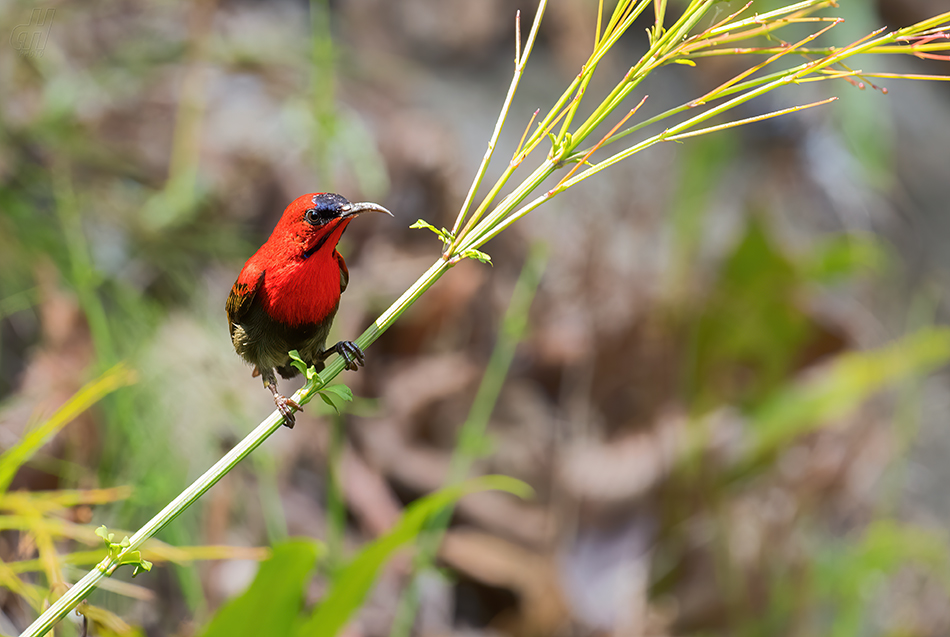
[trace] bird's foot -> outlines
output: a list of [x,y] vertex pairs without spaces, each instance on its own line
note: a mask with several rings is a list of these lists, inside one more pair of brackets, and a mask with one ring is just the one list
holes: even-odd
[[295,401],[278,394],[275,398],[275,403],[278,410],[284,419],[284,426],[292,429],[295,424],[295,411],[302,411],[302,407]]
[[349,341],[340,341],[323,353],[323,359],[335,352],[340,355],[345,361],[345,369],[352,371],[357,371],[359,367],[364,365],[365,356],[363,351],[353,342]]
[[280,394],[275,385],[267,385],[273,395],[276,406],[284,421],[284,426],[292,429],[295,424],[295,411],[303,411],[301,406],[295,401]]

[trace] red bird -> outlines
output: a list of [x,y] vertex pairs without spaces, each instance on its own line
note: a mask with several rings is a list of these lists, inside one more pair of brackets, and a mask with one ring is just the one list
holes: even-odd
[[374,203],[351,203],[336,193],[315,193],[299,197],[288,206],[268,240],[245,264],[229,295],[226,306],[232,342],[237,353],[254,367],[253,376],[261,375],[264,384],[271,392],[285,425],[291,428],[295,425],[294,410],[301,410],[300,405],[278,393],[276,373],[287,379],[297,376],[299,372],[291,363],[288,351],[296,349],[307,364],[323,370],[326,357],[335,352],[345,359],[347,369],[355,371],[363,364],[364,354],[352,341],[341,341],[326,349],[326,339],[349,278],[347,267],[336,247],[348,224],[360,213],[374,211],[392,215],[388,210]]

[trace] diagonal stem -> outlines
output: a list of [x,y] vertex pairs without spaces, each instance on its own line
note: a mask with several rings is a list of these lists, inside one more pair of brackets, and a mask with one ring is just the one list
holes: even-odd
[[[283,417],[275,410],[272,414],[132,536],[128,547],[114,557],[106,557],[73,586],[22,633],[21,637],[38,637],[47,633],[61,619],[74,609],[94,590],[103,578],[111,575],[126,556],[139,549],[145,541],[152,537],[194,503],[236,465],[282,426]],[[437,280],[452,266],[440,258],[356,340],[357,344],[364,349],[372,343]],[[323,383],[310,382],[293,395],[293,399],[302,405],[313,398],[317,391],[343,371],[345,362],[337,355],[327,366],[321,376]]]

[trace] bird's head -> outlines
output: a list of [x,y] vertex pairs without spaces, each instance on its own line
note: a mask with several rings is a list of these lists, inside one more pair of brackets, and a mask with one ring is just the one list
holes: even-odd
[[326,246],[333,250],[350,221],[360,214],[370,211],[379,212],[393,216],[391,212],[378,204],[366,202],[352,203],[340,195],[332,193],[311,193],[297,198],[286,209],[272,236],[288,242],[302,258],[307,258],[316,253]]

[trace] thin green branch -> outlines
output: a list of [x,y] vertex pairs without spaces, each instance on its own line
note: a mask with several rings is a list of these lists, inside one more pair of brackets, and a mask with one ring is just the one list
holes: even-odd
[[788,108],[768,113],[739,120],[732,121],[719,125],[691,131],[667,137],[665,141],[680,141],[689,138],[707,134],[758,122],[788,114],[801,111],[819,106],[828,104],[837,100],[837,97],[832,97],[827,99],[803,105]]
[[776,53],[764,61],[738,74],[731,79],[709,92],[705,95],[691,102],[691,104],[700,105],[712,99],[716,99],[725,90],[758,71],[771,64],[788,54],[795,52],[800,48],[806,44],[813,41],[832,28],[844,21],[841,19],[835,19],[827,26],[809,35],[795,43],[781,49]]
[[[442,256],[448,260],[461,253],[458,249],[462,237],[467,236],[478,222],[513,174],[520,166],[522,161],[533,151],[542,140],[568,111],[564,109],[550,121],[545,128],[539,128],[539,134],[532,136],[528,146],[512,160],[489,192],[483,199],[476,212],[468,221],[462,230],[454,235],[453,239],[445,248]],[[502,201],[507,201],[507,197]]]
[[[71,611],[95,589],[103,578],[111,575],[125,558],[141,548],[142,544],[157,533],[192,504],[243,459],[281,427],[284,418],[275,410],[273,413],[130,538],[128,546],[116,555],[106,557],[73,586],[22,633],[21,637],[37,637],[46,633],[61,619]],[[440,258],[395,302],[356,341],[363,350],[373,342],[423,293],[449,269],[450,265]],[[301,404],[306,403],[316,395],[317,391],[343,371],[345,363],[337,355],[328,365],[321,375],[323,383],[310,382],[293,395],[293,400]]]
[[[486,172],[509,111],[513,99],[534,45],[547,2],[547,0],[540,1],[530,33],[524,49],[524,54],[520,55],[520,10],[517,14],[516,21],[516,46],[515,69],[504,104],[501,110],[487,148],[465,200],[462,205],[452,230],[453,235],[458,232],[467,214],[472,202]],[[479,215],[477,210],[474,219]]]
[[755,15],[737,22],[722,25],[710,31],[708,35],[713,37],[735,31],[750,26],[758,27],[769,24],[782,24],[781,16],[806,12],[810,13],[825,8],[837,6],[837,0],[805,0],[801,2],[776,9],[770,12]]

